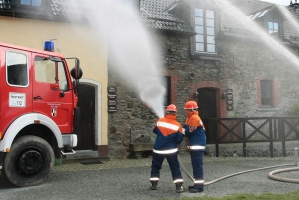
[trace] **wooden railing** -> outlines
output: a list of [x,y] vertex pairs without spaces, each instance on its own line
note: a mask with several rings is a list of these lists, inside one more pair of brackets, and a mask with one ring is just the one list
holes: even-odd
[[206,130],[207,140],[207,144],[215,144],[216,153],[216,157],[219,157],[219,144],[236,143],[243,143],[243,156],[246,157],[246,147],[247,143],[269,142],[270,148],[270,156],[273,157],[273,142],[281,142],[282,146],[282,152],[283,156],[286,156],[286,141],[294,141],[299,140],[299,117],[252,117],[250,118],[220,118],[208,119],[208,124],[205,124]]

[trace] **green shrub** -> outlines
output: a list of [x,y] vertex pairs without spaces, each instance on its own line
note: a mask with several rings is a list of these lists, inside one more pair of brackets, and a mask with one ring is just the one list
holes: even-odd
[[291,108],[290,106],[289,112],[289,115],[292,116],[299,116],[299,103],[294,104]]

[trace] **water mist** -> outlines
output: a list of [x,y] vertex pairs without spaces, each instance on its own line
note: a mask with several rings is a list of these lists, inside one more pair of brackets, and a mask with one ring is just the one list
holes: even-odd
[[[261,43],[265,44],[271,51],[275,52],[275,54],[280,56],[282,58],[288,58],[286,59],[289,63],[298,68],[299,58],[296,56],[289,50],[277,41],[275,38],[268,34],[268,33],[252,20],[251,20],[243,13],[238,9],[232,5],[229,1],[225,0],[220,0],[222,1],[217,1],[217,5],[221,12],[230,18],[236,23],[237,23],[241,24],[242,28],[244,28],[248,34],[249,35],[255,36],[257,40]],[[282,12],[286,13],[282,7],[283,6],[278,6],[278,7]],[[297,27],[298,27],[298,23],[291,22]]]
[[162,67],[159,58],[160,53],[158,49],[154,44],[155,38],[147,32],[143,22],[140,19],[139,13],[131,7],[124,4],[123,1],[111,0],[102,0],[100,1],[89,1],[84,3],[89,10],[83,17],[87,19],[90,25],[97,30],[99,38],[105,39],[108,47],[109,61],[109,67],[113,73],[122,79],[124,83],[137,93],[139,97],[147,106],[151,108],[158,117],[163,117],[164,113],[163,102],[166,89],[163,76],[162,75]]
[[[143,22],[140,19],[139,13],[122,3],[124,1],[112,0],[92,0],[84,2],[85,6],[90,12],[86,13],[82,18],[86,18],[91,26],[97,30],[99,38],[106,40],[109,52],[109,66],[112,72],[122,79],[125,84],[132,88],[143,102],[151,108],[158,117],[163,117],[164,113],[163,103],[164,95],[166,91],[162,75],[162,67],[159,55],[162,55],[154,44],[155,39],[146,29]],[[251,20],[243,13],[236,8],[228,0],[219,0],[216,5],[221,12],[233,20],[233,22],[241,24],[242,28],[246,28],[247,33],[256,36],[256,39],[268,46],[274,52],[287,60],[298,68],[299,59],[285,47],[258,26],[255,22]],[[78,9],[83,5],[78,3]]]

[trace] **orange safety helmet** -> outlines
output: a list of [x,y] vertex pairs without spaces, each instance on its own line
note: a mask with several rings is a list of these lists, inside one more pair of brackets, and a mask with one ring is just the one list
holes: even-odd
[[197,109],[198,107],[197,103],[194,101],[190,101],[186,102],[184,109],[189,109],[194,110],[192,109]]
[[170,111],[177,112],[177,107],[173,104],[169,104],[171,105],[167,106],[166,111]]

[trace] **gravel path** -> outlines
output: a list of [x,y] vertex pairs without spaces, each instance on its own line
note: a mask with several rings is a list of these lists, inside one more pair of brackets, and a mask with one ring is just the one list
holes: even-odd
[[[84,165],[79,163],[67,164],[61,166],[55,167],[48,180],[39,186],[23,188],[16,188],[10,185],[0,176],[0,199],[3,200],[49,199],[67,200],[72,199],[101,199],[105,200],[134,199],[144,200],[164,198],[175,199],[183,196],[194,197],[206,196],[219,197],[240,193],[250,193],[254,194],[269,193],[284,193],[299,190],[299,184],[275,181],[268,178],[268,174],[275,169],[294,167],[294,161],[291,157],[283,158],[242,158],[205,158],[204,162],[205,180],[206,183],[227,175],[247,170],[272,166],[287,164],[293,165],[286,167],[278,167],[246,173],[225,179],[206,186],[204,192],[199,194],[193,194],[186,192],[179,194],[175,193],[175,187],[172,182],[169,168],[166,162],[165,162],[161,171],[161,175],[158,190],[152,192],[149,188],[149,182],[151,158],[145,158],[136,160],[132,159],[114,159],[110,161],[106,161],[101,164]],[[180,155],[181,160],[188,171],[192,174],[189,155]],[[294,171],[278,174],[278,176],[290,178],[299,178],[299,171]],[[184,183],[186,187],[193,184],[191,181],[183,171]]]

